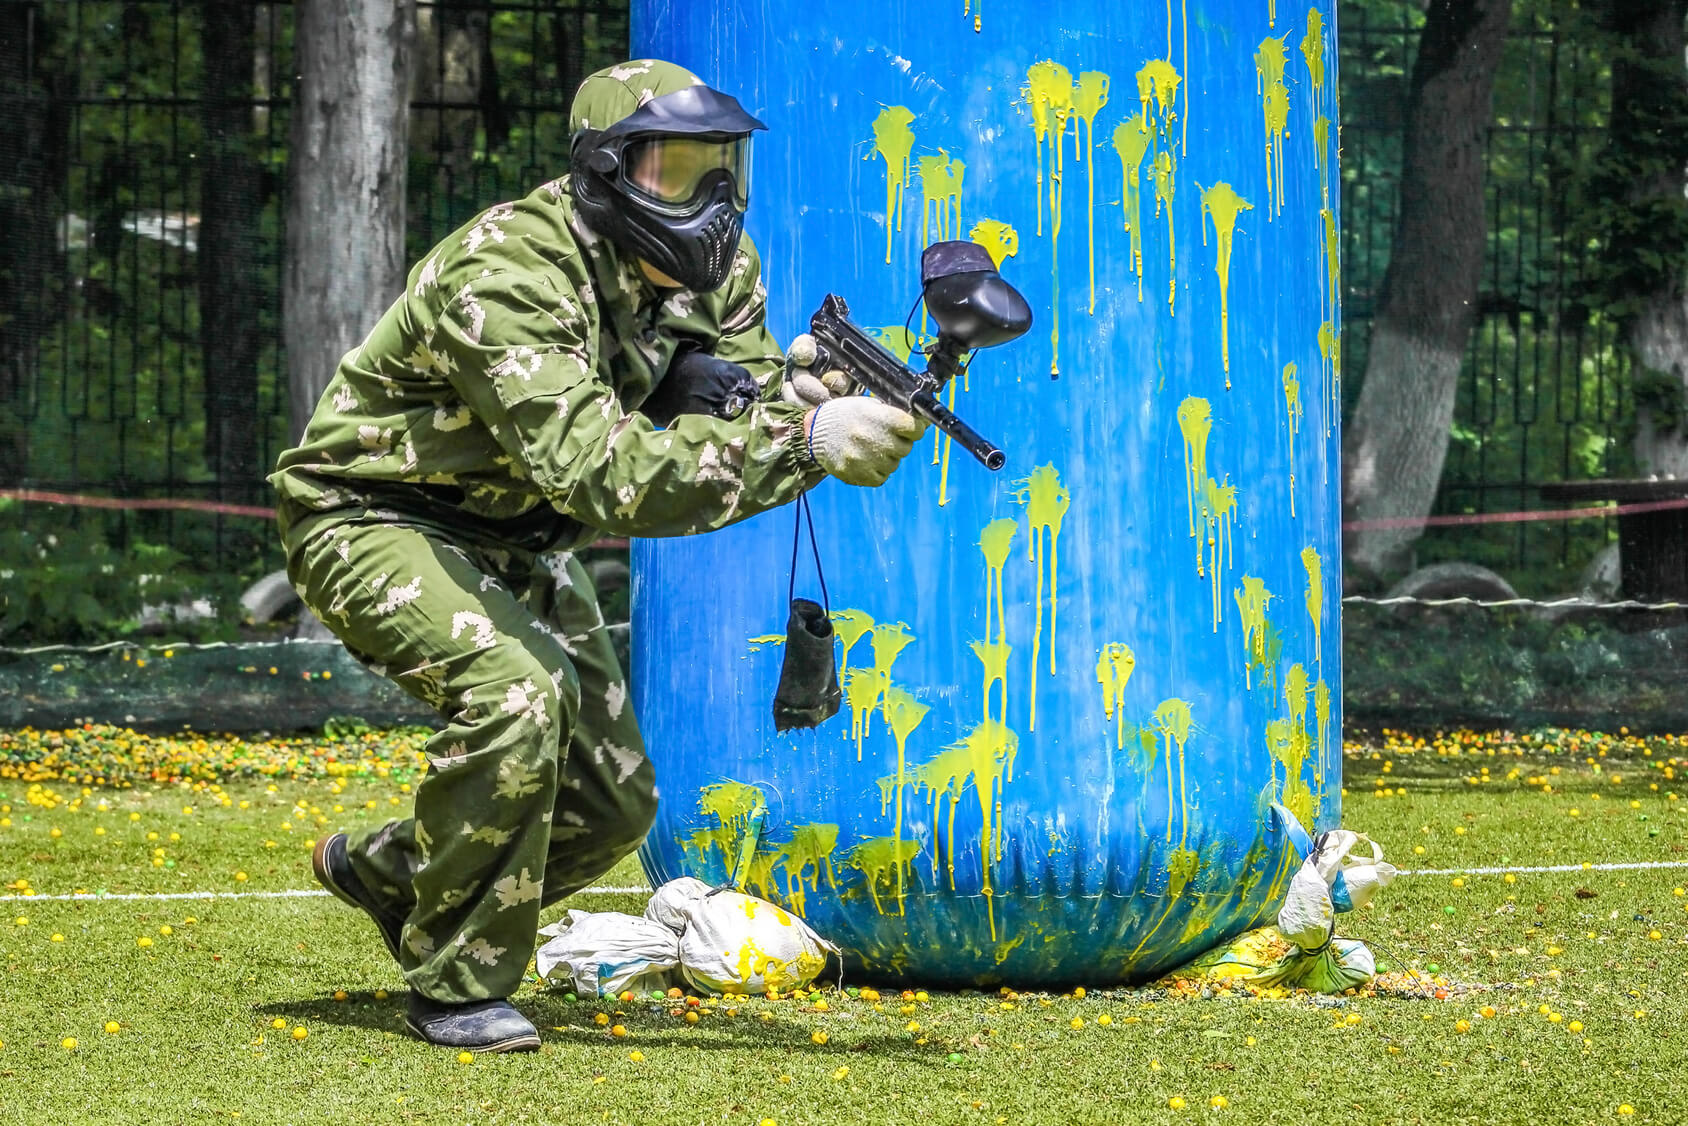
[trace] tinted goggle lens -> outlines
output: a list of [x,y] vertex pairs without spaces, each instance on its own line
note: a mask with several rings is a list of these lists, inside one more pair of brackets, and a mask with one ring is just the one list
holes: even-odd
[[624,151],[622,162],[623,175],[629,186],[662,204],[679,207],[693,200],[702,185],[716,173],[726,172],[732,181],[735,203],[742,211],[747,206],[749,191],[749,138],[736,138],[727,140],[681,137],[659,137],[630,143]]

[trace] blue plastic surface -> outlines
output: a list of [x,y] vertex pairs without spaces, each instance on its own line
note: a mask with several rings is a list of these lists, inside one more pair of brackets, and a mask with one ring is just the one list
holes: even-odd
[[[930,982],[1091,983],[1149,978],[1272,916],[1307,844],[1271,810],[1279,802],[1314,831],[1338,824],[1341,765],[1338,496],[1335,31],[1331,12],[1251,1],[1133,5],[1107,0],[926,5],[827,0],[742,6],[635,0],[634,50],[679,62],[737,97],[771,127],[756,140],[749,229],[763,254],[772,328],[788,341],[829,291],[846,297],[855,320],[895,341],[919,293],[919,252],[941,238],[974,238],[992,249],[1035,313],[1026,337],[977,355],[953,408],[1009,455],[999,474],[929,437],[881,490],[824,483],[812,497],[847,682],[845,710],[818,730],[775,734],[770,709],[783,634],[794,511],[788,507],[710,536],[634,545],[634,699],[662,782],[661,814],[641,856],[651,877],[724,880],[758,790],[769,806],[747,887],[791,906],[871,973]],[[820,598],[805,542],[797,591]]]

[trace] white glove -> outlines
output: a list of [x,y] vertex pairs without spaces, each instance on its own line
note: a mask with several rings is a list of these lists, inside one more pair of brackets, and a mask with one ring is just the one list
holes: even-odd
[[810,411],[806,419],[807,449],[811,459],[830,475],[849,484],[860,486],[881,486],[928,427],[924,420],[878,400],[862,395],[829,400]]
[[809,407],[816,407],[831,399],[851,394],[854,389],[853,383],[844,371],[834,368],[817,374],[814,369],[819,355],[819,350],[812,335],[805,333],[793,339],[786,351],[787,358],[781,396],[788,404]]

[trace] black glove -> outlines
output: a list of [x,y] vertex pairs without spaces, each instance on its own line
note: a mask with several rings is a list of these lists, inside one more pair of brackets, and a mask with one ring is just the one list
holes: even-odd
[[760,396],[760,389],[746,368],[690,346],[683,346],[670,363],[666,374],[639,408],[658,427],[666,428],[681,414],[703,414],[725,419],[736,418]]

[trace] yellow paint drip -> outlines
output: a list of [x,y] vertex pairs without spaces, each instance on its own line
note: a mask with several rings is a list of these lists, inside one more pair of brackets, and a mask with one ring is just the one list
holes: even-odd
[[1018,255],[1018,234],[1014,227],[1003,221],[986,218],[975,224],[967,236],[970,240],[986,248],[995,266],[999,269],[1006,258]]
[[851,737],[855,742],[859,762],[862,757],[862,740],[871,735],[872,715],[878,706],[883,685],[873,669],[857,669],[849,671],[843,679],[845,701],[851,710]]
[[1315,635],[1315,661],[1322,666],[1322,622],[1324,598],[1321,557],[1314,546],[1309,545],[1299,554],[1307,575],[1306,606],[1311,619]]
[[715,817],[721,826],[731,834],[731,840],[735,841],[748,831],[755,809],[766,802],[758,786],[729,780],[705,787],[699,794],[699,808],[704,814]]
[[1003,640],[992,641],[974,641],[970,643],[972,651],[982,664],[984,679],[983,683],[984,719],[991,719],[991,701],[994,685],[1001,683],[999,719],[1006,722],[1008,705],[1007,668],[1013,647]]
[[[820,878],[824,871],[829,886],[836,891],[836,877],[832,861],[839,833],[839,825],[830,823],[812,823],[795,827],[789,840],[777,847],[776,856],[783,863],[786,880],[785,897],[799,915],[804,913],[806,877],[808,882],[807,889],[817,892]],[[812,867],[812,874],[804,875]]]
[[[925,789],[931,793],[931,821],[935,839],[940,814],[939,807],[940,799],[947,795],[949,800],[944,858],[951,890],[955,888],[954,839],[954,822],[956,806],[970,776],[969,754],[964,746],[951,747],[916,769],[914,782],[917,790]],[[932,873],[935,884],[938,877],[938,854],[934,847],[932,858]]]
[[1323,807],[1329,768],[1329,725],[1331,717],[1331,696],[1329,687],[1322,677],[1314,685],[1314,705],[1317,730],[1317,742],[1318,764],[1316,780],[1319,786],[1318,805]]
[[1269,753],[1275,761],[1283,764],[1286,776],[1280,800],[1305,827],[1313,824],[1313,804],[1312,793],[1301,776],[1301,768],[1305,758],[1304,744],[1297,736],[1292,721],[1275,718],[1266,724],[1266,737]]
[[857,609],[843,609],[832,612],[829,616],[835,632],[842,644],[842,652],[840,660],[840,671],[842,675],[848,672],[850,651],[857,641],[872,630],[875,624],[873,618],[865,612]]
[[1171,843],[1173,819],[1171,766],[1174,750],[1178,759],[1179,780],[1178,789],[1182,815],[1182,832],[1179,849],[1187,847],[1188,831],[1188,810],[1185,763],[1185,748],[1193,725],[1189,702],[1176,698],[1170,698],[1161,702],[1154,711],[1155,726],[1165,741],[1165,759],[1167,772],[1168,806],[1167,843]]
[[1254,57],[1257,71],[1257,93],[1261,95],[1266,134],[1265,148],[1266,154],[1268,197],[1267,218],[1281,212],[1284,192],[1283,181],[1283,140],[1287,127],[1289,101],[1284,76],[1287,60],[1284,37],[1268,37],[1262,40]]
[[1326,168],[1329,140],[1330,121],[1327,116],[1321,115],[1315,118],[1313,126],[1315,163],[1320,182],[1322,207],[1329,209],[1329,184]]
[[1329,307],[1334,321],[1340,284],[1340,267],[1338,235],[1334,212],[1330,207],[1321,208],[1321,217],[1324,229],[1324,246],[1327,270],[1328,294]]
[[1169,149],[1156,153],[1152,168],[1156,194],[1156,214],[1160,214],[1164,203],[1168,232],[1169,262],[1169,288],[1168,295],[1169,313],[1175,316],[1176,276],[1176,246],[1174,226],[1173,204],[1175,192],[1175,163]]
[[1011,781],[1018,742],[1016,734],[1003,724],[987,720],[918,771],[917,784],[931,790],[935,832],[938,800],[941,794],[950,794],[950,848],[951,880],[953,888],[953,822],[955,805],[970,779],[979,802],[982,816],[981,838],[982,892],[986,899],[991,921],[991,938],[995,940],[992,875],[992,863],[1001,858],[1000,795],[1007,781]]
[[1241,585],[1234,593],[1242,626],[1245,655],[1245,685],[1252,689],[1252,670],[1258,666],[1264,670],[1267,666],[1267,612],[1272,595],[1266,588],[1263,579],[1245,574],[1241,579]]
[[1125,703],[1124,693],[1135,666],[1134,651],[1124,643],[1106,643],[1100,651],[1096,667],[1096,677],[1102,689],[1105,716],[1116,723],[1116,749],[1124,749]]
[[1295,440],[1302,420],[1303,412],[1296,364],[1292,361],[1285,364],[1282,374],[1282,382],[1285,401],[1289,442],[1289,483],[1290,513],[1293,519],[1296,515],[1295,500]]
[[1121,160],[1124,179],[1122,206],[1125,228],[1130,234],[1131,257],[1130,264],[1137,277],[1139,302],[1142,297],[1141,164],[1155,136],[1144,115],[1140,114],[1119,124],[1113,134],[1113,145]]
[[922,247],[930,244],[932,228],[936,227],[939,242],[961,237],[960,202],[966,166],[960,159],[950,159],[947,150],[940,149],[937,155],[921,156],[918,161],[923,197]]
[[1035,730],[1038,661],[1042,639],[1043,596],[1045,565],[1047,559],[1050,607],[1050,675],[1056,672],[1055,639],[1058,604],[1057,588],[1058,542],[1065,515],[1071,504],[1071,494],[1061,484],[1053,463],[1034,468],[1029,477],[1016,482],[1015,500],[1026,507],[1030,534],[1029,555],[1036,569],[1034,640],[1032,654],[1029,730]]
[[879,887],[882,881],[897,890],[897,914],[904,914],[902,890],[904,886],[903,875],[919,851],[919,843],[914,841],[899,841],[889,836],[864,839],[846,855],[845,866],[861,871],[865,876],[870,896],[877,912],[882,915],[887,913],[879,895]]
[[1163,138],[1170,139],[1170,126],[1177,116],[1176,103],[1181,77],[1169,59],[1152,59],[1136,72],[1136,81],[1143,115],[1149,118],[1152,101],[1158,131]]
[[1018,523],[1011,518],[1000,518],[991,522],[982,530],[979,544],[987,565],[985,636],[988,641],[991,635],[990,626],[992,618],[992,596],[994,592],[998,641],[1006,639],[1003,593],[1003,573]]
[[[1235,226],[1239,212],[1252,209],[1252,205],[1237,194],[1228,183],[1221,181],[1202,192],[1202,209],[1204,216],[1212,216],[1216,238],[1216,272],[1220,281],[1222,336],[1222,354],[1226,389],[1230,390],[1228,343],[1228,281]],[[1206,244],[1206,228],[1204,224],[1202,241]]]
[[[1224,482],[1215,482],[1211,477],[1205,482],[1201,512],[1208,550],[1207,569],[1212,588],[1213,630],[1216,634],[1222,615],[1223,568],[1231,563],[1231,523],[1234,517],[1238,496],[1237,487],[1228,483],[1228,474]],[[1198,541],[1198,575],[1202,569],[1199,553],[1202,547]]]
[[[929,708],[900,687],[891,686],[885,691],[884,710],[888,726],[892,729],[897,749],[897,769],[895,785],[895,808],[893,838],[900,842],[902,838],[903,810],[903,791],[906,781],[906,744],[908,738],[928,713]],[[897,893],[900,901],[904,893],[901,870],[899,868]]]
[[1059,258],[1058,243],[1062,220],[1064,139],[1067,124],[1074,111],[1074,84],[1069,69],[1051,60],[1046,60],[1028,67],[1027,83],[1022,92],[1032,111],[1034,129],[1038,142],[1038,160],[1037,183],[1039,194],[1038,235],[1042,235],[1043,149],[1046,138],[1051,153],[1048,195],[1050,226],[1052,272],[1051,327],[1051,377],[1058,375],[1059,311]]
[[908,108],[900,105],[883,107],[872,125],[875,142],[874,151],[886,161],[886,263],[891,263],[892,232],[902,230],[902,194],[908,179],[910,158],[915,138],[910,126],[915,115]]
[[[1183,400],[1177,409],[1176,416],[1182,434],[1189,534],[1192,538],[1197,535],[1196,514],[1197,498],[1207,478],[1206,448],[1211,426],[1211,407],[1207,400],[1192,396]],[[1198,545],[1197,559],[1199,567],[1200,549]]]
[[1106,73],[1096,71],[1082,72],[1073,94],[1073,113],[1084,121],[1086,128],[1085,153],[1088,181],[1088,212],[1089,313],[1094,314],[1095,304],[1095,180],[1093,150],[1093,129],[1095,117],[1107,103],[1110,80]]
[[1307,15],[1307,30],[1299,46],[1307,65],[1311,82],[1313,111],[1315,115],[1320,114],[1325,80],[1323,20],[1321,13],[1315,8],[1309,8]]
[[1317,337],[1321,357],[1322,397],[1324,409],[1326,438],[1330,436],[1333,420],[1337,417],[1336,410],[1340,405],[1337,400],[1338,387],[1333,367],[1337,362],[1337,338],[1331,321],[1324,321],[1319,327]]
[[964,17],[972,12],[973,30],[977,33],[982,32],[982,12],[983,0],[964,0]]
[[684,854],[695,854],[700,865],[708,865],[711,852],[717,849],[721,852],[723,859],[730,861],[737,836],[728,827],[718,826],[713,828],[701,828],[679,840]]

